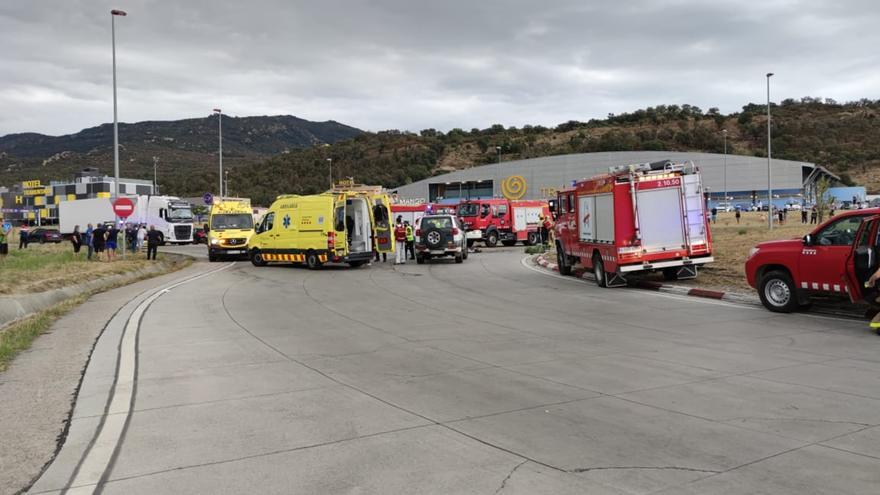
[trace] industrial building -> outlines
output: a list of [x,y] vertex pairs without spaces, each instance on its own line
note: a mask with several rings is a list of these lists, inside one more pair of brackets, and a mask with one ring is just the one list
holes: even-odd
[[[87,168],[75,174],[73,181],[52,181],[47,185],[38,180],[29,180],[0,190],[0,218],[15,224],[25,221],[36,224],[57,222],[57,205],[64,201],[95,198],[110,198],[115,188],[115,177],[103,176],[96,168]],[[152,181],[120,178],[120,194],[137,195],[153,195],[153,186]]]
[[[635,164],[665,160],[676,162],[693,162],[702,172],[704,186],[711,198],[719,200],[725,196],[736,202],[767,201],[767,158],[750,156],[687,152],[638,151],[634,152],[607,152],[561,155],[484,165],[440,175],[399,187],[395,191],[399,198],[432,202],[456,202],[462,198],[506,197],[510,199],[546,199],[554,197],[557,189],[569,186],[576,180],[607,172],[611,166]],[[823,176],[835,183],[840,179],[823,167],[806,162],[772,159],[772,186],[775,204],[812,198],[814,185]]]

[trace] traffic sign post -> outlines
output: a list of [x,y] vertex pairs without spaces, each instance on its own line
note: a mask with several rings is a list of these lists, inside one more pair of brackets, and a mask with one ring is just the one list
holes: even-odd
[[[131,216],[134,210],[134,202],[128,198],[121,197],[116,199],[112,204],[115,215],[124,220]],[[126,248],[127,248],[125,235],[123,232],[122,253],[122,258],[125,259]]]
[[208,192],[203,195],[204,204],[208,205],[212,205],[213,203],[213,195],[209,192]]

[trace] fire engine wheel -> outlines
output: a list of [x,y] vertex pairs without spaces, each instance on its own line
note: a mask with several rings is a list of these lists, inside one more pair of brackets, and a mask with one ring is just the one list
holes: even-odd
[[798,301],[795,286],[789,274],[783,271],[771,271],[762,278],[758,290],[760,299],[763,305],[769,310],[774,312],[787,313],[795,311],[798,305]]
[[493,248],[497,246],[499,239],[497,231],[490,231],[486,236],[485,241],[485,245],[488,247]]
[[306,254],[306,264],[309,270],[315,270],[321,268],[322,264],[319,258],[317,253],[311,251]]
[[536,232],[528,232],[526,242],[526,244],[530,246],[538,244],[539,240],[538,233]]
[[250,256],[252,264],[259,267],[266,266],[267,264],[266,260],[262,256],[261,252],[256,249],[252,251]]
[[607,277],[606,273],[604,269],[604,263],[599,255],[594,255],[592,262],[593,268],[593,273],[598,287],[605,288],[607,287]]
[[568,258],[565,254],[560,244],[557,243],[556,249],[557,253],[557,264],[559,273],[566,276],[572,274],[572,267],[568,262]]

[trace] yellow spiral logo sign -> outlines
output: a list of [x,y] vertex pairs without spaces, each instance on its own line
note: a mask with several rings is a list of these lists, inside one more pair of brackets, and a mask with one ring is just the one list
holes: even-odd
[[504,197],[510,200],[517,200],[521,199],[525,196],[527,189],[526,180],[521,176],[509,176],[501,182],[501,191]]

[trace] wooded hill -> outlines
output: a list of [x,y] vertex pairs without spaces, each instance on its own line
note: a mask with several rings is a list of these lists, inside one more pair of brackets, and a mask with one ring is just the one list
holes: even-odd
[[[290,193],[308,194],[326,190],[330,182],[327,158],[332,159],[334,178],[353,177],[359,182],[394,187],[456,169],[493,162],[498,159],[496,147],[500,147],[502,161],[562,154],[605,151],[653,150],[723,152],[723,130],[727,130],[728,153],[766,156],[766,109],[764,105],[748,104],[739,112],[724,116],[715,108],[705,111],[690,105],[663,105],[585,122],[570,121],[551,128],[539,126],[509,127],[494,125],[486,129],[453,129],[445,133],[429,128],[416,133],[393,130],[374,133],[366,132],[333,144],[286,150],[267,159],[243,147],[231,156],[224,151],[224,163],[229,165],[229,193],[249,197],[257,204],[268,204],[277,194]],[[828,167],[848,183],[856,182],[867,186],[870,192],[880,192],[880,100],[863,100],[841,104],[828,99],[804,98],[800,100],[789,99],[772,106],[773,155],[777,158],[814,162]],[[190,196],[217,189],[216,156],[212,149],[188,150],[192,159],[207,165],[197,167],[186,165],[160,168],[160,180],[164,192]],[[110,172],[113,165],[111,160],[100,163],[100,169]]]

